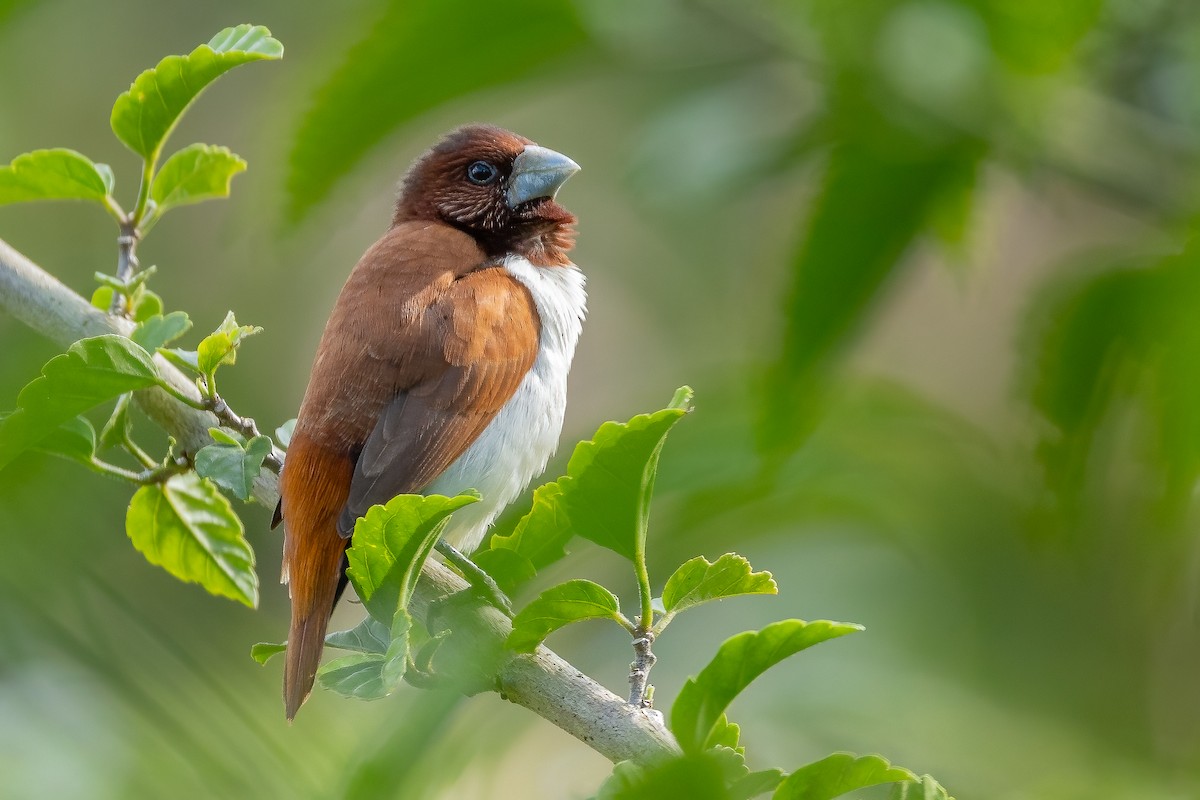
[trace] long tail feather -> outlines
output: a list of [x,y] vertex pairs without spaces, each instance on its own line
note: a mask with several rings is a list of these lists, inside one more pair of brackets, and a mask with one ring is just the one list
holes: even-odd
[[334,534],[315,551],[306,553],[307,558],[297,560],[289,564],[290,583],[292,600],[292,617],[287,647],[284,680],[285,709],[288,720],[292,720],[311,692],[323,650],[324,640],[330,617],[344,579],[343,564],[345,547],[349,543]]

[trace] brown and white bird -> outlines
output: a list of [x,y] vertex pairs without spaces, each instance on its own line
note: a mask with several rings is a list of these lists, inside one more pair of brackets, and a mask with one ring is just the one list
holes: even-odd
[[368,508],[403,493],[455,495],[476,488],[483,499],[456,512],[442,535],[465,552],[477,547],[493,519],[543,468],[556,447],[564,415],[568,374],[585,312],[584,276],[567,256],[573,245],[575,217],[554,200],[559,187],[580,168],[570,158],[497,127],[473,125],[453,131],[415,162],[403,182],[390,229],[361,257],[340,293],[320,343],[281,475],[279,513],[285,524],[284,576],[290,585],[292,613],[284,682],[286,715],[291,720],[311,692],[331,611],[345,585],[343,559],[355,522]]

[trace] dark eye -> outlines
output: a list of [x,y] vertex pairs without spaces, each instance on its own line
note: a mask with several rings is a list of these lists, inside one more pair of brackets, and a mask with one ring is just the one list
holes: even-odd
[[486,185],[492,183],[497,177],[499,173],[496,167],[489,163],[484,161],[476,161],[469,165],[467,169],[467,176],[470,181],[477,185]]

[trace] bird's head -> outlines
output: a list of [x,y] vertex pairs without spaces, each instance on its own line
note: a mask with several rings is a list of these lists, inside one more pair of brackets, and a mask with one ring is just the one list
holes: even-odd
[[573,244],[574,216],[554,200],[557,190],[580,167],[569,158],[504,129],[485,125],[467,125],[452,132],[416,161],[404,178],[393,222],[425,219],[442,221],[473,235],[490,255],[518,253],[553,263],[557,260],[566,263],[565,254]]

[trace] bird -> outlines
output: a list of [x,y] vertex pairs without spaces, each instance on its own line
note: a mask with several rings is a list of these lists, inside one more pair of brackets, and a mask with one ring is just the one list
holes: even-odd
[[442,533],[445,540],[467,553],[477,548],[494,518],[541,472],[556,449],[566,406],[567,378],[586,313],[585,277],[568,255],[574,245],[576,217],[555,200],[559,189],[581,167],[568,157],[495,125],[470,124],[451,131],[412,164],[401,183],[390,226],[353,267],[336,301],[321,338],[282,470],[276,520],[284,523],[283,579],[289,586],[291,614],[284,678],[285,713],[290,722],[312,691],[330,616],[346,584],[345,555],[356,522],[370,507],[406,493],[456,495],[473,488],[482,499],[456,512]]

